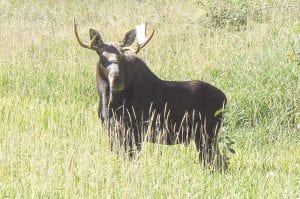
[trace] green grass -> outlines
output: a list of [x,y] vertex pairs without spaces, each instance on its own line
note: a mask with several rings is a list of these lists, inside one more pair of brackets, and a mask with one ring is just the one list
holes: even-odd
[[[0,5],[0,184],[0,198],[31,198],[45,197],[56,198],[185,198],[300,198],[300,99],[300,66],[289,56],[294,49],[291,45],[295,38],[299,37],[300,7],[298,0],[280,1],[270,0],[266,5],[258,1],[252,1],[247,4],[250,10],[247,23],[239,31],[235,31],[228,26],[222,29],[211,27],[207,13],[213,5],[226,6],[237,13],[243,1],[227,1],[221,5],[213,1],[120,1],[88,1],[84,3],[80,1],[35,1],[1,0]],[[98,98],[95,83],[95,66],[98,58],[95,52],[82,49],[76,42],[72,27],[74,16],[79,24],[79,34],[87,41],[89,27],[94,27],[101,32],[105,41],[119,41],[125,32],[141,22],[148,21],[149,27],[157,29],[154,38],[139,55],[160,78],[171,80],[185,80],[198,79],[206,81],[222,89],[228,97],[229,101],[225,116],[225,121],[220,133],[223,137],[228,136],[236,142],[233,146],[237,154],[229,154],[230,164],[227,172],[211,172],[197,163],[197,155],[194,143],[187,147],[146,144],[139,160],[131,162],[111,152],[108,142],[107,132],[102,127],[97,115]],[[255,14],[259,11],[260,15],[259,21]]]

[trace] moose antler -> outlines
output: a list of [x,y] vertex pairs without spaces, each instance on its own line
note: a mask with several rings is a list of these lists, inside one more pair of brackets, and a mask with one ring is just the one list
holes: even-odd
[[94,50],[98,50],[100,49],[95,46],[96,40],[97,35],[96,35],[93,37],[91,42],[90,45],[85,44],[80,40],[77,29],[78,24],[77,26],[76,22],[74,17],[74,29],[75,35],[77,40],[80,45],[81,46],[88,49]]
[[154,30],[153,29],[149,37],[146,40],[146,23],[143,23],[139,25],[135,26],[136,32],[137,43],[135,48],[131,47],[124,47],[121,49],[126,50],[130,50],[134,52],[136,54],[144,47],[145,47],[147,43],[151,40],[154,34]]

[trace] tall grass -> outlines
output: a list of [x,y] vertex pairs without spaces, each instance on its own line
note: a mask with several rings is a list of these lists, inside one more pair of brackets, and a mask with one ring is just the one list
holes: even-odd
[[[35,1],[1,0],[0,5],[0,177],[0,197],[24,197],[28,198],[43,197],[101,198],[105,197],[118,198],[179,198],[300,198],[300,186],[299,81],[300,67],[295,60],[296,56],[291,54],[296,49],[291,45],[295,38],[299,38],[300,6],[298,1],[278,1],[272,0],[265,4],[258,1],[251,1],[247,3],[249,11],[246,24],[229,24],[233,17],[240,13],[241,1],[227,1],[223,4],[212,1],[100,1]],[[229,100],[220,137],[228,136],[237,143],[233,146],[237,154],[229,154],[230,160],[229,170],[225,173],[217,172],[212,173],[197,163],[197,153],[193,143],[189,147],[146,144],[139,159],[131,162],[111,152],[108,142],[107,130],[103,129],[97,117],[97,95],[95,85],[95,65],[98,59],[95,53],[80,48],[76,42],[72,28],[72,21],[74,17],[78,20],[80,36],[88,38],[88,27],[94,27],[101,32],[105,41],[119,41],[125,32],[141,22],[146,20],[156,31],[154,38],[139,55],[160,78],[171,80],[182,80],[201,79],[221,88],[226,94]],[[218,8],[224,6],[231,15],[227,19],[228,24],[224,27],[213,26],[209,13],[216,4]],[[230,28],[230,26],[241,26],[241,29]]]

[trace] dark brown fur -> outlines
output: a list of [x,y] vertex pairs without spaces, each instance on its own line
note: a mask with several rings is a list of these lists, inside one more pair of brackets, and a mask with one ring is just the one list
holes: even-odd
[[[101,119],[108,128],[110,140],[112,146],[116,144],[123,147],[132,156],[134,149],[141,150],[141,144],[145,141],[170,145],[181,143],[189,144],[192,139],[194,140],[199,154],[199,159],[204,163],[212,163],[214,160],[214,154],[219,154],[217,142],[218,131],[221,125],[222,115],[222,110],[226,104],[226,96],[222,91],[207,83],[200,81],[163,81],[150,71],[147,65],[139,57],[126,55],[123,47],[133,44],[135,37],[135,31],[131,30],[125,36],[121,44],[107,43],[103,43],[100,34],[96,31],[90,28],[90,37],[94,45],[93,48],[99,56],[99,62],[97,65],[97,86],[99,97],[99,107],[98,112]],[[84,48],[89,48],[87,45],[81,44]]]
[[[109,117],[115,120],[123,120],[117,122],[122,123],[124,129],[121,131],[128,132],[128,135],[118,135],[124,137],[119,144],[124,145],[126,150],[131,151],[135,146],[140,149],[142,143],[145,139],[145,132],[151,122],[152,133],[148,136],[147,141],[158,142],[160,134],[163,130],[166,132],[164,143],[168,145],[182,143],[188,144],[192,138],[195,141],[200,160],[207,159],[207,161],[212,161],[212,152],[219,149],[213,149],[217,136],[218,130],[221,124],[222,113],[215,116],[216,112],[224,107],[226,102],[226,98],[223,92],[216,88],[202,81],[163,81],[153,74],[142,60],[134,56],[124,56],[119,63],[120,67],[124,68],[125,74],[125,90],[115,93],[110,92],[108,82],[101,78],[98,78],[98,89],[100,97],[103,101],[99,108],[99,116],[104,120],[109,121]],[[98,71],[101,71],[101,62],[98,65]]]

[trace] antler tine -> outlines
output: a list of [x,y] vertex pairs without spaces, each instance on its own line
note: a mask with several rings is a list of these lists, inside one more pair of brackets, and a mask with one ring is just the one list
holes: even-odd
[[76,22],[74,17],[74,29],[75,35],[77,40],[80,45],[81,46],[85,48],[94,50],[98,50],[98,48],[94,46],[94,45],[96,41],[96,36],[94,36],[92,40],[90,45],[85,44],[80,40],[77,29],[78,24],[77,26]]
[[136,42],[134,47],[132,46],[121,47],[123,48],[121,49],[125,51],[129,50],[136,54],[144,47],[145,47],[147,43],[151,40],[154,34],[154,30],[153,29],[149,37],[146,40],[146,25],[148,24],[144,23],[141,24],[136,26],[135,31],[136,29],[136,36],[137,42]]
[[128,46],[126,47],[122,47],[122,50],[126,51],[129,50],[136,54],[140,51],[140,46],[137,44],[135,48],[133,47]]
[[93,49],[95,44],[97,41],[96,39],[97,35],[93,35],[95,36],[93,37],[91,42],[89,48]]
[[154,30],[152,30],[152,32],[146,41],[141,45],[140,44],[140,48],[141,48],[145,47],[147,43],[151,40],[154,34]]
[[[151,40],[154,34],[154,30],[153,29],[149,37],[144,41],[143,40],[140,44],[138,41],[137,46],[137,47],[134,52],[136,54],[144,47],[145,47],[147,43]],[[145,26],[141,26],[145,28],[141,31],[143,32],[141,38],[144,40],[145,38],[147,23],[144,24],[142,24],[139,26],[143,25]]]

